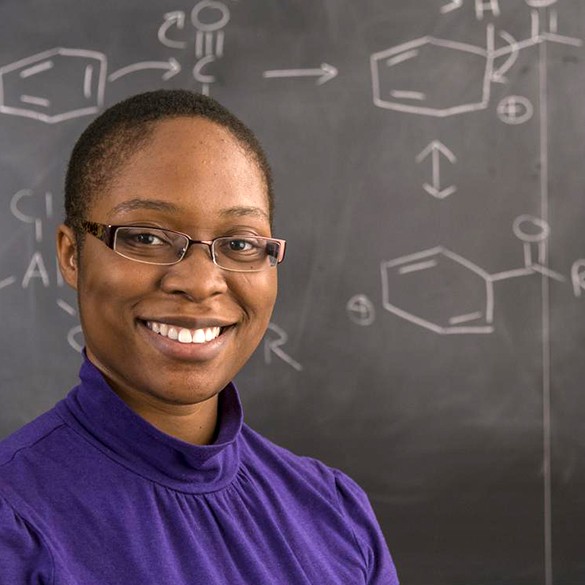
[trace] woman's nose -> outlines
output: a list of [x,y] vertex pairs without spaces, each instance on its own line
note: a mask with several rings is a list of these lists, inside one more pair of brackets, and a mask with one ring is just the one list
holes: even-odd
[[166,271],[161,281],[161,289],[170,294],[183,294],[193,300],[199,301],[214,295],[224,293],[227,289],[227,284],[225,278],[225,271],[214,263],[209,245],[196,243],[190,246],[182,260],[176,264],[168,266]]

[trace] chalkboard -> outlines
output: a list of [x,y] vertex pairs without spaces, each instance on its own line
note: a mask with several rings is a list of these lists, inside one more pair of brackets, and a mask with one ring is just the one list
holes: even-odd
[[99,0],[3,0],[0,4],[0,206],[0,296],[2,323],[0,338],[0,436],[4,436],[56,403],[76,382],[82,340],[74,294],[62,284],[54,262],[54,231],[61,219],[64,168],[75,139],[96,114],[126,96],[154,88],[188,87],[211,95],[231,109],[258,133],[274,165],[277,199],[276,237],[287,238],[290,247],[280,271],[280,298],[265,340],[238,379],[248,423],[270,438],[296,452],[317,457],[349,473],[368,491],[405,585],[575,584],[585,582],[585,391],[585,172],[585,4],[580,0],[167,0],[159,2]]

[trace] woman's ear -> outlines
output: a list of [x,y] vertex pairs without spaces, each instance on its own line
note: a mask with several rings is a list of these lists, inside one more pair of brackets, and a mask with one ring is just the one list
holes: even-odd
[[77,290],[78,278],[78,255],[77,244],[75,234],[69,226],[62,224],[57,231],[57,254],[60,270],[65,281],[68,285]]

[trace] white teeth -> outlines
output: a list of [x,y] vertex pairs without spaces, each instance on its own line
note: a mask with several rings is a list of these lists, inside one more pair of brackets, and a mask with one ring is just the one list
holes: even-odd
[[182,328],[181,328],[178,335],[178,341],[182,343],[191,343],[193,339],[191,333],[188,329]]
[[205,329],[205,341],[210,341],[216,337],[219,336],[220,331],[220,327],[215,327],[213,328],[209,328]]
[[177,341],[184,344],[193,343],[200,344],[212,341],[220,335],[221,331],[221,327],[212,327],[190,330],[190,329],[171,326],[163,323],[148,321],[147,325],[152,331],[170,339]]
[[198,329],[194,331],[193,342],[196,343],[204,343],[206,340],[206,335],[204,330],[202,329]]

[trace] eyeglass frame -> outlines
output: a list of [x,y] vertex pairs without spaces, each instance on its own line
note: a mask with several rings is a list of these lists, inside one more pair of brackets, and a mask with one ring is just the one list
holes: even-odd
[[[72,227],[80,229],[84,232],[92,235],[102,242],[116,254],[131,261],[158,266],[169,266],[177,264],[185,259],[190,248],[195,244],[203,244],[208,247],[210,258],[215,266],[227,271],[247,273],[260,272],[268,268],[274,268],[284,260],[286,244],[286,240],[276,238],[260,236],[247,236],[239,233],[232,236],[219,236],[211,240],[197,240],[190,238],[188,234],[175,230],[153,226],[137,225],[114,225],[78,219],[72,222]],[[116,240],[116,232],[121,228],[155,229],[182,236],[187,239],[187,244],[183,249],[182,255],[175,261],[162,263],[136,259],[122,254],[114,248]],[[217,263],[214,251],[214,244],[217,240],[235,238],[239,235],[243,238],[247,237],[278,244],[278,255],[275,263],[258,269],[239,269],[227,268]]]

